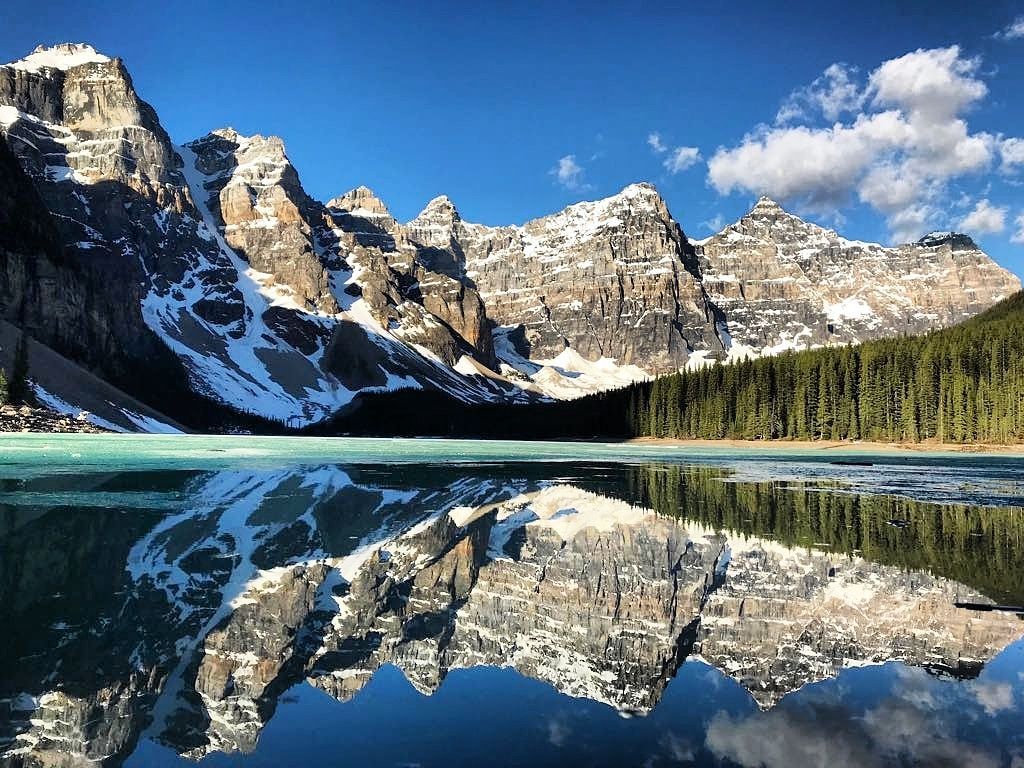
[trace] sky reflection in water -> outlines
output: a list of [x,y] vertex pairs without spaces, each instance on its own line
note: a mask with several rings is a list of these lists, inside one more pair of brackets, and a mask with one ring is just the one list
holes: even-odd
[[5,765],[32,765],[88,759],[103,765],[468,765],[893,765],[1009,765],[1024,758],[1024,622],[1011,613],[973,613],[952,607],[955,600],[1024,603],[1019,460],[942,457],[879,457],[834,465],[834,457],[765,457],[739,453],[611,456],[609,447],[541,446],[535,450],[436,444],[385,446],[361,444],[332,463],[265,447],[249,468],[236,455],[158,458],[167,447],[135,442],[131,451],[81,442],[58,448],[24,442],[0,458],[0,604],[9,632],[0,651],[0,735]]

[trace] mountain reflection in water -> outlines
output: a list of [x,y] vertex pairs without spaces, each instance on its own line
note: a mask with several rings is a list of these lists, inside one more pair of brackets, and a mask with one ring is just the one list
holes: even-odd
[[973,612],[954,607],[954,601],[1024,604],[1024,513],[1020,508],[941,505],[898,496],[862,494],[827,480],[759,478],[711,466],[510,463],[471,465],[334,465],[294,468],[67,473],[4,481],[0,494],[0,612],[7,630],[0,641],[0,747],[3,765],[164,765],[200,759],[219,765],[437,765],[520,764],[665,765],[695,763],[755,765],[1003,765],[1024,757],[1024,622],[1012,613]]

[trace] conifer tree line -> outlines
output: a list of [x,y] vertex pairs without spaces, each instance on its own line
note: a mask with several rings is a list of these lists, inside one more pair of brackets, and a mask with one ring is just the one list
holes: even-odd
[[[824,549],[862,557],[872,562],[931,572],[972,586],[993,599],[1017,605],[1024,604],[1024,570],[1020,566],[1020,553],[1024,543],[1024,509],[1015,506],[996,510],[985,506],[931,503],[892,496],[832,492],[820,483],[774,483],[723,482],[724,473],[719,469],[649,464],[628,469],[628,500],[669,516],[693,521],[733,535],[767,536],[789,547]],[[893,518],[910,522],[905,528],[891,525]]]
[[35,405],[35,395],[29,377],[29,351],[27,334],[22,332],[15,350],[9,376],[6,376],[4,371],[0,368],[0,404]]
[[871,341],[859,345],[808,350],[685,372],[630,386],[625,390],[627,431],[630,435],[692,439],[773,439],[977,442],[1016,442],[1024,439],[1024,299],[1020,292],[981,315],[958,326],[920,336]]
[[689,439],[768,439],[978,442],[1024,442],[1024,293],[1019,293],[960,325],[918,336],[871,341],[859,345],[813,349],[684,372],[569,401],[528,405],[490,404],[469,406],[444,394],[410,390],[361,396],[359,408],[317,428],[324,434],[421,435],[526,439],[651,437]]

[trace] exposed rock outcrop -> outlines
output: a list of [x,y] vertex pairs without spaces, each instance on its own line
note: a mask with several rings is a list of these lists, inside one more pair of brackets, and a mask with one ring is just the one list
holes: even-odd
[[738,354],[770,352],[790,348],[861,341],[876,337],[923,332],[962,321],[1020,289],[1020,281],[981,252],[968,236],[947,233],[923,238],[917,243],[891,247],[845,239],[833,231],[806,222],[787,212],[769,198],[762,197],[747,215],[699,245],[701,271],[708,294],[724,314],[729,337]]

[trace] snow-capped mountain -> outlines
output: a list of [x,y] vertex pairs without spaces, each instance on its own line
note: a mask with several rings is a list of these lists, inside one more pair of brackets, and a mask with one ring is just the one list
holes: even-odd
[[747,215],[699,245],[703,283],[711,299],[727,317],[728,342],[733,356],[824,344],[854,342],[885,335],[922,332],[956,323],[981,311],[1019,288],[1019,281],[985,255],[969,237],[954,233],[932,233],[916,243],[890,247],[847,239],[784,211],[777,203],[763,196]]
[[440,390],[468,402],[527,401],[544,396],[571,397],[719,359],[924,330],[960,321],[1020,288],[1019,280],[987,258],[968,237],[946,232],[898,248],[855,242],[792,216],[765,198],[743,219],[700,244],[690,242],[653,186],[634,183],[610,198],[577,204],[524,225],[493,227],[466,222],[448,197],[437,197],[413,220],[403,224],[364,186],[322,203],[307,195],[280,139],[221,129],[180,146],[173,145],[152,107],[140,99],[123,63],[82,43],[43,48],[0,69],[0,167],[6,204],[37,225],[28,239],[11,231],[0,242],[7,258],[0,286],[3,316],[29,328],[35,337],[152,405],[187,412],[195,396],[295,425],[323,420],[364,392],[407,387]]

